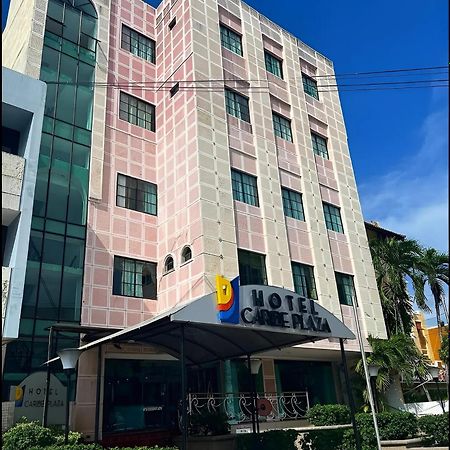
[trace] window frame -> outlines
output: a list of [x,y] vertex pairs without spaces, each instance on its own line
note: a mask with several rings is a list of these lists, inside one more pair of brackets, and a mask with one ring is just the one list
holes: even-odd
[[[243,95],[238,92],[228,88],[224,88],[225,96],[225,105],[227,114],[228,114],[238,119],[246,122],[251,123],[250,117],[250,113],[249,98]],[[238,101],[242,98],[245,102]],[[232,105],[229,104],[232,103]],[[236,106],[239,105],[239,107]]]
[[[323,158],[329,160],[328,143],[328,139],[325,137],[311,130],[310,131],[311,137],[311,141],[314,154]],[[325,150],[322,150],[324,146]]]
[[[315,300],[318,300],[317,289],[315,281],[314,271],[314,267],[306,264],[298,263],[300,262],[291,261],[291,267],[293,276],[294,290],[298,295]],[[302,273],[296,275],[294,268],[298,268]],[[300,284],[297,284],[296,281],[300,276]],[[306,295],[304,294],[306,289]]]
[[[113,260],[113,277],[112,294],[119,296],[137,298],[155,300],[157,300],[157,263],[149,261],[145,261],[133,258],[125,257],[118,255],[114,255]],[[144,283],[141,279],[141,287],[143,295],[136,295],[136,290],[138,286],[136,280],[138,273],[136,269],[138,262],[149,266],[152,272],[150,275],[154,277],[153,283],[154,285],[154,297],[144,297]],[[132,274],[132,283],[124,283],[122,275],[124,272]],[[124,262],[130,262],[134,263],[134,272],[124,270]],[[124,286],[125,284],[129,286],[133,286],[134,295],[129,295],[124,293],[125,291]],[[117,274],[120,273],[120,280],[116,279]],[[120,272],[118,268],[119,263],[122,264]],[[141,274],[143,280],[144,276],[145,275]]]
[[319,101],[319,94],[317,85],[317,81],[302,72],[302,78],[303,90],[305,93]]
[[[156,132],[156,107],[152,104],[135,96],[131,95],[124,91],[120,91],[119,96],[119,119],[131,124],[147,130],[151,132]],[[134,115],[130,111],[130,100],[131,100],[137,103],[131,106],[131,108],[135,108],[136,112]],[[122,108],[123,103],[128,106],[126,110]],[[137,120],[134,122],[130,120],[130,117],[133,117]],[[140,117],[140,112],[144,114],[144,118]],[[150,120],[147,119],[147,114],[150,114]],[[140,124],[141,119],[144,121],[144,125]],[[147,111],[147,107],[149,107],[151,111]],[[150,128],[147,127],[146,124],[150,124]],[[123,101],[127,97],[127,102]],[[122,115],[126,113],[126,118]],[[141,107],[144,106],[144,109]]]
[[[344,234],[344,229],[342,221],[341,213],[340,212],[341,208],[326,202],[323,202],[323,208],[325,221],[327,229],[335,232]],[[332,218],[335,218],[338,216],[339,220],[334,222]],[[338,214],[332,214],[332,212],[336,212],[337,210]]]
[[[289,142],[293,142],[292,125],[291,119],[289,119],[273,111],[272,110],[272,115],[274,131],[275,136],[285,140]],[[278,124],[278,130],[276,129]]]
[[[158,192],[156,184],[143,180],[118,172],[117,171],[116,188],[116,206],[154,216],[158,216]],[[138,208],[138,202],[150,205],[151,209],[154,204],[154,213],[146,211]],[[135,187],[119,184],[119,181],[121,177],[125,178],[125,181],[131,180],[135,182]],[[145,195],[149,195],[151,198],[155,197],[155,203],[147,202],[139,198],[138,191],[141,193],[141,197],[145,199]],[[140,190],[139,186],[144,187],[148,187],[154,189],[154,192],[148,192],[141,188]],[[134,202],[136,207],[126,206],[126,202]],[[119,187],[123,187],[125,191],[124,195],[119,194]],[[124,199],[125,206],[119,204],[119,198]],[[134,198],[126,193],[130,192],[134,193]]]
[[279,78],[284,81],[283,70],[283,60],[273,54],[265,49],[264,50],[264,55],[265,67],[266,71]]
[[[183,247],[181,254],[181,263],[184,264],[190,262],[188,261],[192,261],[193,257],[192,248],[188,245],[187,245]],[[190,254],[190,256],[187,260],[185,254],[188,250]]]
[[[165,275],[174,271],[175,271],[175,263],[174,258],[171,254],[167,255],[164,261],[163,271],[163,275]],[[169,269],[168,266],[169,262],[171,263],[171,267]]]
[[[241,286],[253,284],[257,284],[268,285],[267,271],[266,266],[266,255],[260,253],[238,248],[237,250],[238,254],[238,262],[240,281]],[[262,283],[247,283],[245,279],[243,279],[241,268],[242,267],[258,269],[262,269]],[[260,262],[262,262],[262,267],[257,267],[251,264],[248,260],[241,263],[242,259],[239,257],[244,255],[250,258],[260,258]]]
[[[335,272],[335,277],[338,294],[339,301],[340,305],[353,306],[353,300],[354,298],[356,307],[358,304],[356,296],[356,292],[354,284],[354,276],[352,275],[339,272]],[[349,293],[345,290],[349,287],[351,288],[352,292],[351,300],[349,302],[348,297]],[[345,280],[349,280],[351,285],[341,282]],[[342,297],[345,296],[345,298]]]
[[[241,202],[255,207],[259,207],[259,201],[258,188],[257,177],[251,174],[246,173],[234,168],[231,168],[232,192],[233,200]],[[253,193],[248,193],[249,189],[245,190],[244,186],[249,186],[253,189]],[[250,198],[255,199],[254,203],[250,201],[246,201]],[[238,182],[241,189],[236,189]],[[251,183],[245,182],[243,181],[251,181]]]
[[[220,37],[221,46],[234,53],[239,56],[243,57],[242,35],[233,30],[222,23],[219,23],[219,27]],[[233,42],[237,43],[238,41],[239,45],[236,49],[235,45],[230,44],[230,38]],[[225,36],[225,31],[229,35]]]
[[[303,203],[302,198],[302,193],[293,190],[282,186],[281,187],[282,198],[284,215],[288,217],[305,222],[305,216]],[[291,207],[295,204],[296,205],[300,205],[300,208],[296,207],[296,208]],[[299,217],[294,214],[297,212]],[[300,198],[293,198],[291,198],[297,196]],[[285,204],[289,202],[289,206]]]
[[[156,41],[135,30],[126,24],[122,23],[121,34],[121,49],[126,51],[137,57],[146,61],[152,64],[156,64]],[[132,41],[134,38],[136,40],[137,48],[137,53],[132,52]],[[129,40],[129,48],[125,47],[127,43],[125,37],[128,36]],[[130,32],[129,34],[125,34],[124,31]],[[149,55],[149,58],[145,57]]]

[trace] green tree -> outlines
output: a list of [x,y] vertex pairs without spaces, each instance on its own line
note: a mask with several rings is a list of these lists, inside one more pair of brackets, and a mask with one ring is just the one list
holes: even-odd
[[[430,363],[427,357],[420,352],[411,337],[402,333],[391,335],[390,339],[380,339],[369,336],[368,339],[372,349],[372,353],[367,354],[367,364],[379,367],[378,374],[375,380],[375,388],[380,394],[384,394],[387,390],[396,376],[401,375],[402,379],[405,384],[411,384],[415,378],[424,379],[428,371],[427,367]],[[361,358],[356,365],[356,372],[364,377],[364,370]],[[367,392],[364,392],[364,396],[367,402]]]
[[441,312],[442,307],[448,323],[448,318],[445,303],[445,285],[449,286],[449,257],[448,253],[442,253],[433,248],[424,248],[421,252],[416,264],[412,279],[414,284],[415,298],[416,303],[421,309],[430,310],[426,303],[427,299],[425,293],[425,288],[427,284],[431,291],[433,297],[436,316],[440,339],[442,340],[441,327],[442,329]]
[[447,365],[448,367],[449,359],[449,336],[447,331],[446,335],[442,341],[441,346],[439,350],[439,355],[443,363]]
[[421,246],[414,240],[401,240],[394,238],[388,238],[384,239],[374,239],[370,241],[370,248],[375,271],[377,284],[382,305],[385,322],[389,334],[408,333],[412,326],[413,321],[412,318],[413,313],[412,300],[408,293],[406,281],[407,277],[411,277],[416,273],[415,268],[421,255]]

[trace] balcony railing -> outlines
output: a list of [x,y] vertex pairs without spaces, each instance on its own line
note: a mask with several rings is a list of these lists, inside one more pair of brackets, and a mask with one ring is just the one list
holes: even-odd
[[[239,393],[190,393],[188,396],[188,415],[192,416],[198,414],[211,413],[224,412],[228,418],[229,422],[234,424],[252,421],[252,397],[250,392],[241,392]],[[294,420],[304,418],[309,408],[309,399],[307,390],[302,392],[264,393],[258,393],[256,402],[259,420],[262,421],[271,421]]]

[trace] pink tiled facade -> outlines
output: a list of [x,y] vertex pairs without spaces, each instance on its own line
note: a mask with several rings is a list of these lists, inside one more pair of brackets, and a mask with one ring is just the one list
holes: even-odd
[[[109,27],[109,50],[107,55],[108,83],[107,92],[101,198],[92,195],[89,203],[82,317],[82,325],[111,328],[123,328],[137,324],[177,304],[191,300],[214,291],[214,278],[217,273],[233,279],[238,273],[237,249],[244,249],[265,255],[268,283],[293,290],[291,261],[314,267],[319,302],[354,329],[354,319],[350,308],[339,304],[334,276],[335,271],[354,276],[364,334],[386,335],[347,143],[338,93],[320,93],[319,101],[304,93],[300,74],[311,76],[334,74],[331,62],[241,2],[220,0],[164,0],[156,10],[140,0],[112,0]],[[113,295],[113,263],[115,255],[157,264],[157,300]],[[116,206],[117,180],[118,173],[157,184],[157,215],[146,214]],[[88,352],[80,359],[78,389],[89,394],[78,397],[74,420],[78,429],[92,434],[96,392],[95,375],[97,368],[95,352]],[[149,131],[118,118],[120,92],[127,93],[156,106],[156,132]],[[123,24],[156,41],[156,63],[152,64],[121,48]],[[236,169],[258,178],[259,207],[233,200],[230,169]],[[250,98],[250,124],[226,113],[223,87],[240,92]],[[302,194],[305,213],[305,222],[284,216],[281,186]],[[243,57],[221,46],[219,22],[243,36]],[[341,208],[344,234],[326,230],[322,201]],[[291,120],[293,142],[275,136],[271,111]],[[283,61],[283,79],[267,72],[264,63],[264,49]],[[329,159],[313,154],[310,132],[324,136],[328,143]],[[273,360],[264,362],[265,386],[274,390]],[[320,349],[337,350],[338,344],[326,341],[304,347],[317,349],[320,360]],[[152,349],[131,345],[124,353],[153,353]],[[181,254],[186,245],[192,250],[192,259],[183,264]],[[164,264],[169,255],[174,261],[174,269],[164,274]],[[170,89],[178,82],[181,89],[172,97]],[[101,363],[112,352],[118,351],[107,347]]]

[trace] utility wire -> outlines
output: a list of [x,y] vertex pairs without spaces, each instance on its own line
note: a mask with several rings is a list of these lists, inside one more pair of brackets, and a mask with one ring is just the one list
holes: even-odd
[[[381,77],[391,77],[396,76],[400,77],[407,76],[435,76],[439,74],[443,74],[448,73],[449,70],[432,73],[417,73],[423,71],[434,70],[448,68],[447,66],[433,66],[435,67],[420,68],[398,69],[364,72],[345,73],[339,74],[321,75],[317,75],[312,78],[331,78],[344,77],[359,78],[357,77],[367,78],[368,74],[370,79],[375,75]],[[165,84],[180,82],[199,83],[222,82],[248,83],[253,82],[264,82],[268,83],[271,81],[264,79],[210,79],[208,80],[176,80],[154,81],[133,81],[127,82],[127,85],[138,84],[154,84],[163,86]],[[84,84],[88,85],[92,84],[96,86],[111,85],[111,83],[81,82],[76,83],[72,82],[48,81],[47,84],[69,84],[80,85]],[[406,72],[415,72],[413,73],[404,73]],[[429,81],[435,81],[433,79]]]
[[[227,87],[223,83],[228,82],[245,83],[235,87],[246,90],[263,89],[268,89],[270,84],[274,84],[266,79],[264,85],[250,85],[247,80],[177,80],[176,83],[185,83],[185,86],[180,85],[179,90],[186,89],[192,90],[197,89],[223,89]],[[97,82],[76,82],[54,81],[50,81],[46,84],[55,85],[80,86],[111,87],[122,88],[151,88],[161,90],[172,90],[173,84],[150,81],[129,82],[119,83]],[[438,79],[419,80],[376,82],[336,84],[321,84],[316,87],[320,88],[341,87],[391,85],[403,85],[429,83],[448,82],[449,78],[440,78]],[[202,85],[198,83],[221,83],[217,86],[211,85]]]
[[378,74],[395,73],[419,71],[435,70],[442,69],[449,69],[449,66],[432,66],[434,67],[411,68],[398,69],[384,70],[377,71],[359,72],[351,72],[338,74],[326,75],[317,75],[312,78],[334,77],[347,76],[354,76]]
[[450,84],[441,84],[441,85],[419,86],[409,86],[399,87],[367,88],[344,89],[324,90],[318,90],[319,93],[324,92],[344,92],[367,91],[377,91],[400,90],[409,89],[432,88],[439,88],[444,87],[448,88]]

